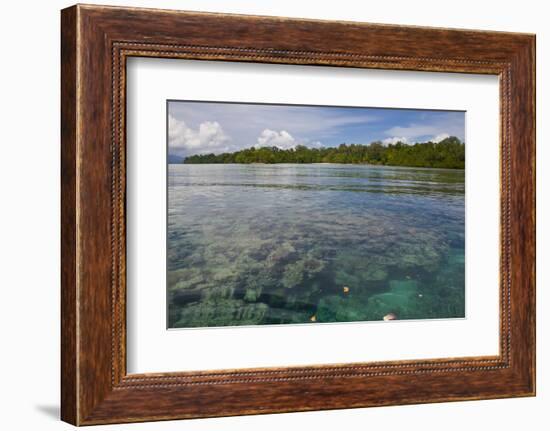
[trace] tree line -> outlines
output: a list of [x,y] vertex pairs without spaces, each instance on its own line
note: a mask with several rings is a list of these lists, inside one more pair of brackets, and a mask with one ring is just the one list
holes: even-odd
[[311,148],[301,145],[285,150],[275,147],[249,148],[230,153],[193,155],[185,158],[183,163],[190,164],[220,164],[235,163],[239,164],[262,163],[270,164],[277,163],[331,163],[354,164],[368,164],[398,166],[442,168],[464,169],[465,163],[465,145],[456,137],[449,137],[439,142],[427,142],[410,145],[402,142],[386,145],[379,141],[367,145],[359,144],[348,144],[344,143],[336,147]]

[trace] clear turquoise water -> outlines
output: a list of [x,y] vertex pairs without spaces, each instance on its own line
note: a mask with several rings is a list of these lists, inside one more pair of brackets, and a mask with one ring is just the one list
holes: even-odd
[[398,319],[420,319],[464,317],[464,171],[356,165],[280,165],[169,165],[168,192],[168,323],[170,328],[380,320],[391,313]]

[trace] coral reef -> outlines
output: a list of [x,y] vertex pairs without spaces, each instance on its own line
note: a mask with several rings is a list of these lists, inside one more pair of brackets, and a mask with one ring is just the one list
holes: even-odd
[[173,322],[173,327],[194,327],[223,326],[234,325],[236,321],[241,325],[252,325],[261,323],[268,310],[268,305],[260,303],[254,304],[247,304],[242,301],[233,299],[223,299],[225,300],[211,301],[208,300],[191,304],[181,309],[177,317],[177,321]]
[[167,264],[168,314],[170,327],[187,327],[382,320],[391,315],[396,319],[420,319],[464,316],[464,193],[463,172],[455,171],[345,166],[231,166],[170,166]]

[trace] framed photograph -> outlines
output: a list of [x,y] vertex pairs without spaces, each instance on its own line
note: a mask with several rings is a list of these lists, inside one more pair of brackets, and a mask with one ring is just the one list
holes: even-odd
[[535,395],[535,35],[523,34],[81,5],[62,10],[62,185],[62,420],[83,425],[528,396]]

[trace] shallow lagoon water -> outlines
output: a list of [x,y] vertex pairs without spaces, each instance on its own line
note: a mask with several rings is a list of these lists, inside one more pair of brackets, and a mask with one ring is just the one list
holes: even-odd
[[420,319],[465,317],[464,218],[464,170],[454,170],[329,164],[221,165],[169,165],[167,251],[168,324],[169,328],[329,322],[377,321],[391,314],[398,319]]

